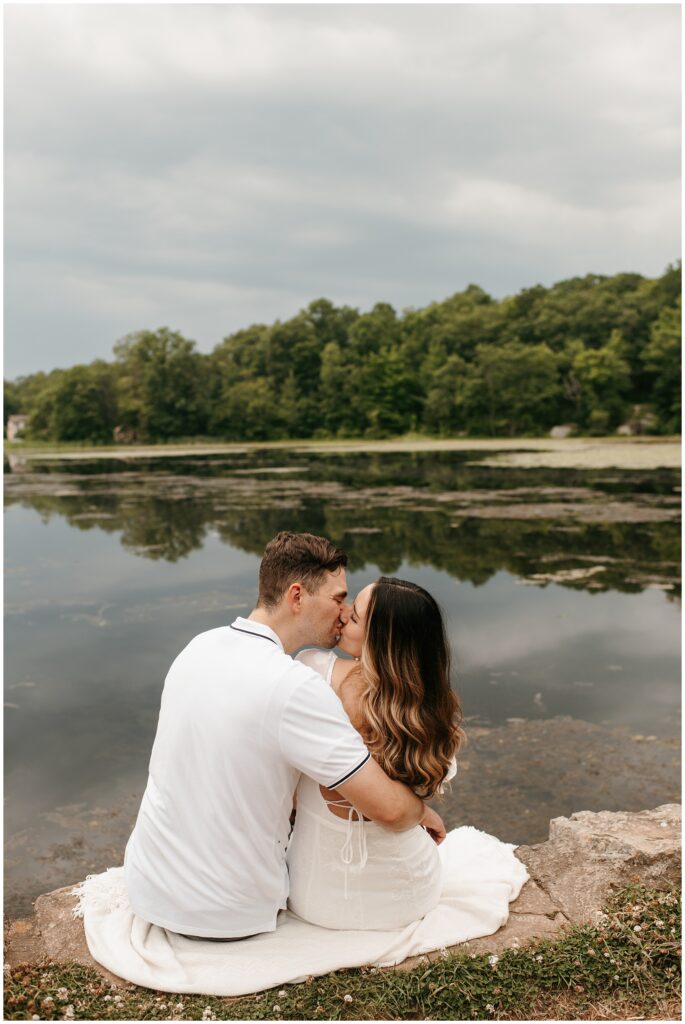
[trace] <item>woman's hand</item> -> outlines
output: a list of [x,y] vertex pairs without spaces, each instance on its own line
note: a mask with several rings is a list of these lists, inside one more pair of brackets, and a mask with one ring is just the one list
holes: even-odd
[[446,831],[445,826],[440,816],[428,806],[424,805],[424,815],[419,824],[426,829],[428,833],[437,845],[443,842],[446,836]]

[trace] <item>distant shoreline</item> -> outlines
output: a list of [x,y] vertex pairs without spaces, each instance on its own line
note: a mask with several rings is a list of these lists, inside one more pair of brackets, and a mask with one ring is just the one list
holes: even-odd
[[172,444],[89,446],[26,445],[14,442],[5,446],[5,454],[27,460],[86,460],[114,458],[125,460],[247,453],[266,450],[339,454],[367,453],[483,452],[481,464],[522,468],[567,468],[590,469],[611,468],[645,470],[663,468],[678,469],[681,465],[681,439],[677,437],[643,436],[639,437],[579,438],[558,439],[544,438],[433,439],[403,438],[380,440],[351,439],[347,440],[290,440],[237,443],[188,442]]

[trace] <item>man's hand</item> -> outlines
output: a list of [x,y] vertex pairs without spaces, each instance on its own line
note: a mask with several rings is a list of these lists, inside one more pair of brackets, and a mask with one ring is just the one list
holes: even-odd
[[446,831],[445,826],[440,816],[433,810],[429,807],[424,805],[425,813],[419,824],[423,826],[437,845],[441,844],[446,836]]

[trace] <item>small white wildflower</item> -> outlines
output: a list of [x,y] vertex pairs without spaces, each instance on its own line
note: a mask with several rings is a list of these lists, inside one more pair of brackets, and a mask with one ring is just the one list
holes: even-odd
[[[167,1008],[167,1004],[163,1002],[161,1003],[160,1003],[158,1008],[161,1010],[165,1010]],[[120,1000],[115,999],[115,1003],[116,1002]]]
[[348,993],[344,995],[343,1000],[344,1002],[348,1004],[353,1002],[353,998],[351,994]]
[[273,1012],[276,1013],[280,1013],[281,1011],[281,1007],[278,1005],[274,1005],[273,1008]]
[[495,1008],[493,1004],[487,1003],[485,1009],[489,1012],[494,1012]]
[[620,975],[616,974],[613,976],[613,980],[619,980],[619,976]]
[[614,958],[610,958],[610,962],[611,964],[615,964],[616,962]]
[[280,990],[278,993],[278,997],[280,998],[284,998],[288,995],[287,994],[286,990]]
[[664,927],[664,923],[661,919],[657,919],[655,922],[655,926],[659,928],[660,928]]
[[203,1009],[202,1020],[214,1020],[215,1018],[210,1007],[208,1006]]
[[632,928],[635,932],[639,932],[642,930],[640,925],[636,925]]
[[69,1004],[64,1011],[64,1019],[69,1020],[74,1020],[74,1008],[73,1004]]
[[488,957],[488,962],[490,966],[494,966],[498,963],[499,957],[496,955],[492,955]]
[[31,1018],[31,1020],[35,1021],[39,1021],[41,1019],[39,1015],[35,1014],[33,1014]]
[[66,987],[61,987],[57,989],[56,995],[58,1000],[62,1002],[66,1002],[68,998],[68,991]]
[[537,962],[541,962],[543,959],[543,955],[537,955],[536,957],[535,955],[535,959]]
[[50,1008],[54,1002],[53,996],[46,996],[42,1001],[41,1005],[46,1008]]
[[111,1001],[112,997],[112,996],[108,994],[104,996],[104,1001]]
[[[118,994],[118,995],[114,996],[114,1000],[113,1000],[115,1004],[119,1005],[123,1002],[123,998],[122,996]],[[166,1004],[161,1004],[160,1008],[166,1008]]]
[[183,1003],[178,1002],[173,1008],[173,1011],[178,1014],[180,1014],[183,1010]]

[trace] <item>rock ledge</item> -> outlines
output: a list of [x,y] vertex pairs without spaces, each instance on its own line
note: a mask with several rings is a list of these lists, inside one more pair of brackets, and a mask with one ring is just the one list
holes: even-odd
[[[576,812],[569,818],[559,817],[551,820],[548,841],[532,846],[519,846],[515,852],[531,874],[518,899],[510,905],[509,921],[494,934],[452,948],[472,952],[499,952],[506,948],[521,946],[556,935],[573,924],[594,923],[609,892],[635,882],[659,888],[681,883],[681,805],[667,804],[640,812]],[[45,959],[60,962],[75,961],[95,968],[111,982],[127,985],[95,962],[88,951],[82,921],[71,916],[76,900],[69,886],[38,897],[32,918],[12,921],[7,929],[5,963],[11,965]],[[414,967],[420,958],[411,958],[400,965],[404,968]]]

